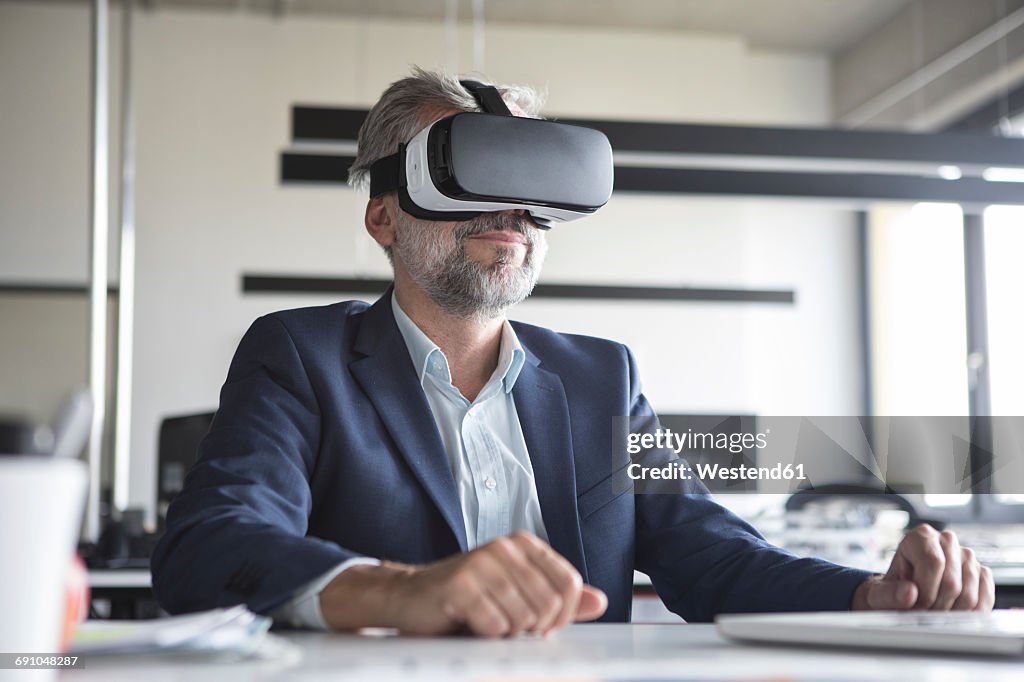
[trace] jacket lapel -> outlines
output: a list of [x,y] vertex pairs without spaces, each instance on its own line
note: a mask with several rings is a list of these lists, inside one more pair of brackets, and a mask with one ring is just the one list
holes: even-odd
[[462,552],[467,549],[466,531],[454,478],[428,403],[418,380],[407,349],[395,322],[391,306],[391,288],[365,312],[353,349],[364,356],[350,363],[352,373],[372,403],[403,456],[441,513],[457,540]]
[[533,468],[542,515],[550,544],[576,567],[584,579],[588,580],[579,522],[570,418],[564,387],[558,375],[542,368],[537,358],[527,349],[527,359],[512,391],[516,407]]

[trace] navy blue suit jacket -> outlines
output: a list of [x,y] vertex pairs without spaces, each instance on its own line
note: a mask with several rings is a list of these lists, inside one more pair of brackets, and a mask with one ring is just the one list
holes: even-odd
[[[346,559],[362,555],[420,565],[466,550],[467,542],[455,482],[430,410],[392,313],[390,292],[370,307],[360,301],[278,312],[256,320],[240,342],[221,393],[219,409],[181,494],[168,509],[168,529],[152,557],[153,587],[162,606],[173,614],[245,602],[254,611],[268,613],[291,598],[303,585]],[[561,333],[513,322],[528,358],[512,392],[534,471],[542,514],[551,545],[577,568],[586,582],[601,588],[610,600],[603,621],[629,621],[634,568],[648,573],[666,606],[690,621],[708,620],[722,612],[848,609],[854,589],[868,574],[819,560],[796,557],[768,544],[747,524],[712,500],[700,484],[681,484],[680,493],[637,495],[612,489],[612,416],[654,414],[640,390],[635,363],[626,346],[606,340]]]

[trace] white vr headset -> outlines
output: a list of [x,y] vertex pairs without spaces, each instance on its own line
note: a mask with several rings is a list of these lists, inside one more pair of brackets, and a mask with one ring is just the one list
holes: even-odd
[[460,81],[478,101],[484,113],[461,113],[441,119],[424,128],[395,154],[379,159],[370,166],[371,198],[397,190],[401,209],[420,219],[444,221],[468,220],[488,211],[526,210],[540,228],[549,229],[551,225],[592,214],[609,200],[613,183],[612,147],[604,134],[591,128],[536,119],[512,116],[496,88],[473,81]]

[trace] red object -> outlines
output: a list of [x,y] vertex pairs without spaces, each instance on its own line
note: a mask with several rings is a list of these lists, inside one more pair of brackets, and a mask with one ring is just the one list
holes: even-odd
[[77,552],[72,559],[68,574],[66,585],[66,601],[62,635],[62,650],[67,651],[71,640],[78,625],[87,619],[90,601],[90,591],[87,568]]

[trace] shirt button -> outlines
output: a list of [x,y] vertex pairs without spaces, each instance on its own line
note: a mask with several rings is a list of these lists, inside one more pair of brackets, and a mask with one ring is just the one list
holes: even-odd
[[487,489],[492,490],[496,488],[497,484],[496,479],[489,477],[485,481],[485,485]]

